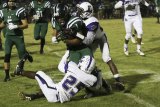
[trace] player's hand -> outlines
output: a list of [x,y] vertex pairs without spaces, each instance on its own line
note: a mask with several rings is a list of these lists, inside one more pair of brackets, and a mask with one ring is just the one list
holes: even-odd
[[33,15],[33,19],[35,20],[39,20],[40,17],[37,15]]
[[58,42],[60,41],[64,41],[69,38],[61,31],[60,32],[59,31],[56,37],[56,38]]
[[8,25],[8,28],[11,30],[17,29],[18,27],[18,25],[15,25],[12,23]]

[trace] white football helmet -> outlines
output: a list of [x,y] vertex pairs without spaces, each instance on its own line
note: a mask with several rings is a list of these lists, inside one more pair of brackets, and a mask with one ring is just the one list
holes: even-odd
[[93,11],[94,13],[93,8],[92,4],[91,4],[88,2],[82,2],[82,3],[77,5],[77,7],[80,17],[84,19],[88,18],[92,16],[93,16]]
[[95,66],[95,59],[91,56],[85,56],[83,57],[82,57],[78,64],[78,66],[80,69],[81,70],[89,74],[94,70]]

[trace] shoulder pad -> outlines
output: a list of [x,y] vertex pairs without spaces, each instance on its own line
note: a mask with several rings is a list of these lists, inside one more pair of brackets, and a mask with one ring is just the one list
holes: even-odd
[[19,7],[21,8],[18,8],[16,12],[16,16],[18,16],[19,17],[21,13],[22,13],[26,10],[25,9],[24,7]]

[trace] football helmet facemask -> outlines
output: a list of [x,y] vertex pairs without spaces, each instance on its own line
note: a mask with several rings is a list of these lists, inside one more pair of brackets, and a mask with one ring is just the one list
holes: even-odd
[[68,21],[69,15],[69,11],[68,6],[65,5],[61,3],[59,3],[55,5],[53,11],[54,9],[54,12],[53,17],[57,20],[55,21],[59,21],[58,22],[61,26],[65,26],[66,22]]
[[81,4],[77,4],[77,8],[79,16],[84,19],[86,19],[92,16],[93,16],[93,6],[88,2],[82,2]]

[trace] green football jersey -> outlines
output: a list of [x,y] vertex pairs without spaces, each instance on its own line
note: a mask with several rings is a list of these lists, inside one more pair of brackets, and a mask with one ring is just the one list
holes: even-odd
[[2,3],[1,1],[0,6],[0,10],[6,8],[7,7],[7,3],[6,2]]
[[51,5],[49,1],[43,1],[40,5],[37,0],[33,1],[30,3],[30,9],[31,7],[30,13],[33,15],[38,15],[39,16],[39,20],[36,21],[47,21],[48,17],[50,14],[50,9]]
[[[0,19],[3,20],[5,25],[8,26],[10,24],[19,25],[23,22],[20,21],[26,18],[25,8],[23,7],[19,7],[21,8],[16,8],[12,10],[6,9],[6,8],[2,10],[0,10]],[[23,36],[23,30],[18,28],[13,30],[10,30],[7,26],[6,28],[6,32],[5,36]]]
[[[76,32],[74,35],[70,35],[73,36],[73,38],[77,38],[81,40],[85,39],[84,38],[84,36],[86,36],[87,31],[83,22],[79,17],[73,16],[69,19],[69,20],[66,25],[66,29],[72,29],[72,31],[77,32],[83,35],[76,36]],[[67,49],[72,50],[78,50],[88,47],[86,45],[82,43],[83,44],[75,46],[71,45],[67,45]],[[61,31],[62,29],[60,26],[60,24],[54,20],[56,22],[51,22],[55,24],[53,27],[58,31]]]
[[155,0],[155,2],[156,6],[160,7],[160,0]]

